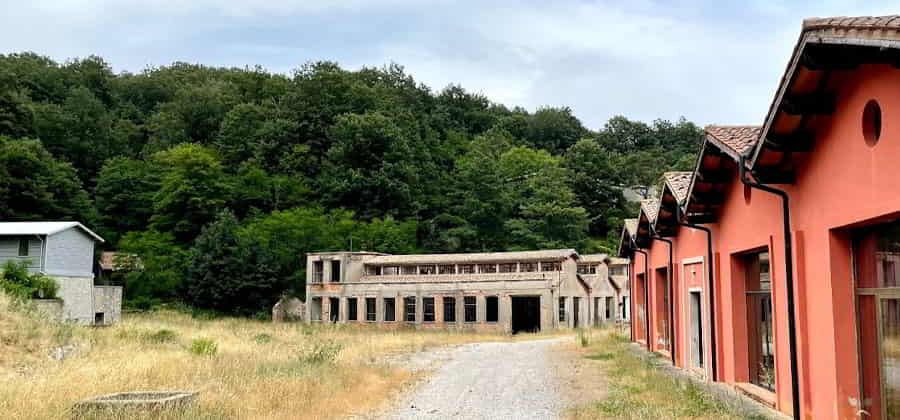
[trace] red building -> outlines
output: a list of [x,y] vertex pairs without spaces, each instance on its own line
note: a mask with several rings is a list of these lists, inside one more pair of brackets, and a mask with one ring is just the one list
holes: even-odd
[[728,383],[787,414],[810,419],[900,419],[900,206],[900,16],[807,19],[762,126],[708,126],[694,172],[666,173],[660,199],[644,202],[637,220],[626,221],[619,253],[632,259],[633,340],[710,380]]

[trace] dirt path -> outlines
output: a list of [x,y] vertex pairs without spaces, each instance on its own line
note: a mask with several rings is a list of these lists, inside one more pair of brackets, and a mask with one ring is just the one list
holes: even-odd
[[573,357],[572,352],[562,348],[571,342],[571,338],[497,343],[479,343],[415,354],[410,361],[415,366],[433,366],[437,369],[421,384],[399,400],[394,410],[386,415],[386,419],[455,418],[484,419],[558,419],[571,400],[567,390],[573,381],[565,360]]

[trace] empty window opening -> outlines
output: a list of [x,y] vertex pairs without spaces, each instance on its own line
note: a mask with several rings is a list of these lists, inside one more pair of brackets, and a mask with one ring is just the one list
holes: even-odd
[[341,264],[340,260],[332,260],[331,263],[331,282],[341,282]]
[[499,264],[498,271],[501,273],[513,273],[517,272],[517,264],[515,263],[502,263],[504,264]]
[[366,268],[366,275],[371,276],[378,276],[382,275],[382,267],[380,266],[375,266],[367,265]]
[[533,262],[522,262],[524,263],[520,263],[520,272],[537,272],[537,263]]
[[560,325],[564,325],[566,322],[566,298],[564,297],[560,297],[559,300],[558,309],[558,313],[559,321]]
[[310,310],[310,317],[312,321],[322,321],[322,313],[323,309],[322,304],[322,297],[314,297],[311,299]]
[[744,256],[747,311],[748,357],[751,383],[770,390],[774,391],[774,357],[775,353],[773,331],[773,313],[771,289],[771,283],[768,252],[761,252]]
[[656,320],[656,348],[671,351],[670,345],[671,341],[669,335],[669,322],[670,306],[669,295],[670,291],[669,287],[668,270],[664,268],[655,269],[655,286],[656,296],[655,301],[657,310],[655,310],[653,318]]
[[471,323],[476,322],[477,318],[476,296],[464,296],[464,322]]
[[581,326],[579,317],[580,313],[580,297],[573,297],[573,311],[572,309],[573,316],[573,325],[576,329]]
[[385,266],[381,268],[382,275],[399,275],[400,273],[400,267],[398,266]]
[[423,275],[431,275],[436,274],[436,266],[432,265],[424,265],[422,266],[418,266],[418,274]]
[[587,264],[579,264],[577,267],[577,272],[580,274],[596,274],[596,267],[595,265]]
[[443,321],[446,323],[452,323],[456,322],[456,298],[452,297],[443,297]]
[[478,267],[478,272],[481,273],[496,273],[497,271],[497,265],[495,264],[479,264]]
[[313,272],[312,283],[323,283],[323,278],[324,262],[322,261],[313,261]]
[[513,335],[520,332],[540,332],[540,296],[511,296],[512,328]]
[[614,305],[615,305],[613,297],[605,297],[605,314],[604,319],[608,321],[613,319],[614,311]]
[[96,314],[95,312],[94,323],[96,325],[104,325],[105,323],[105,314],[101,312],[97,312]]
[[411,265],[407,266],[403,266],[401,267],[401,271],[403,275],[413,275],[417,274],[417,266]]
[[357,298],[348,298],[347,301],[348,308],[348,312],[347,321],[357,321],[357,309],[358,311],[357,302]]
[[383,298],[384,310],[384,322],[396,322],[396,313],[395,298]]
[[339,308],[340,299],[335,297],[331,297],[333,298],[329,298],[329,317],[330,321],[334,323],[338,322],[340,313]]
[[485,303],[486,309],[486,316],[485,321],[490,323],[494,323],[498,322],[499,308],[499,298],[496,296],[488,296]]
[[423,300],[423,322],[435,322],[435,303],[433,297],[424,297]]
[[365,298],[366,314],[366,321],[371,322],[376,322],[376,298],[372,297],[368,297],[370,298]]
[[29,240],[25,238],[23,238],[19,240],[18,245],[18,256],[21,257],[25,257],[29,256]]
[[404,297],[404,320],[407,322],[416,322],[416,297]]
[[458,266],[458,273],[463,274],[470,274],[475,273],[475,266],[472,264],[462,264]]
[[560,271],[561,271],[561,263],[556,261],[550,262],[544,261],[546,262],[541,262],[540,267],[541,265],[541,271],[545,272]]
[[456,270],[454,265],[441,265],[439,266],[438,267],[438,273],[441,274],[455,274]]

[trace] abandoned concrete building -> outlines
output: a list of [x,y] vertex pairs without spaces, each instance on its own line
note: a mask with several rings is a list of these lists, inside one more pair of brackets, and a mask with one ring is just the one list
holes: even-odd
[[[621,320],[628,311],[628,261],[600,254],[580,255],[573,249],[459,254],[393,255],[369,252],[326,252],[309,254],[307,258],[306,319],[312,322],[355,322],[382,325],[413,325],[419,328],[467,328],[515,333],[595,325]],[[610,277],[610,264],[616,274]]]

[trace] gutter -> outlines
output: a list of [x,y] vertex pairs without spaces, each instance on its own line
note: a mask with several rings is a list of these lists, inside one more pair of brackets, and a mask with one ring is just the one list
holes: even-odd
[[655,232],[651,236],[651,238],[668,244],[668,250],[667,285],[669,298],[668,302],[669,310],[669,334],[670,356],[673,366],[676,366],[676,341],[674,331],[674,291],[673,272],[673,245],[672,241],[658,236]]
[[[707,276],[708,282],[709,308],[710,341],[711,361],[711,378],[714,383],[718,380],[717,369],[717,340],[715,326],[715,307],[714,278],[713,257],[712,234],[711,230],[707,227],[683,221],[680,214],[676,218],[678,225],[689,228],[700,230],[706,233],[707,241],[707,249],[708,257],[706,265],[708,270]],[[676,210],[681,213],[680,205]]]
[[[650,312],[649,308],[650,304],[649,299],[648,262],[648,252],[635,248],[635,252],[641,253],[644,257],[644,279],[645,317],[645,342],[648,351],[652,352],[650,334]],[[635,280],[636,278],[636,272],[635,274]]]
[[790,222],[790,214],[789,197],[787,192],[752,181],[747,176],[747,169],[743,155],[739,161],[740,171],[740,178],[742,183],[747,186],[771,193],[780,197],[782,202],[783,213],[784,246],[786,275],[785,276],[788,317],[789,353],[791,374],[792,406],[793,418],[800,418],[801,409],[800,402],[798,368],[796,322],[794,295],[793,266],[792,238]]

